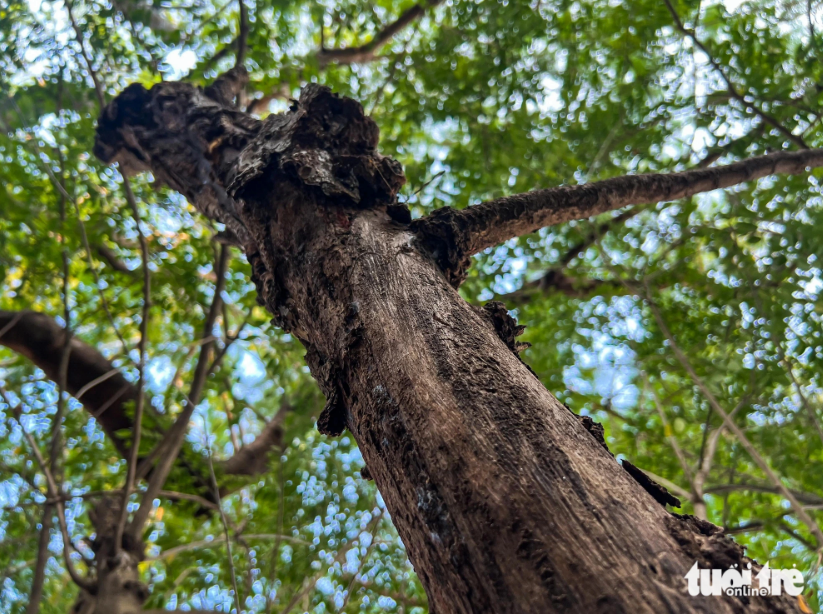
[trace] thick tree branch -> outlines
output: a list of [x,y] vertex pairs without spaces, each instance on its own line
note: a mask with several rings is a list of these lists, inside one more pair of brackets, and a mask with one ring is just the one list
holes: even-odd
[[541,228],[597,215],[628,206],[681,199],[705,192],[728,187],[774,174],[800,174],[811,168],[823,166],[823,148],[796,152],[779,152],[718,167],[666,174],[629,175],[588,184],[532,191],[487,202],[461,210],[445,207],[412,223],[412,227],[437,260],[453,285],[459,285],[464,278],[472,255],[516,237],[535,232]]
[[[126,406],[137,401],[137,388],[123,376],[117,368],[99,352],[76,337],[72,337],[70,343],[71,348],[66,373],[66,390],[81,401],[88,411],[99,423],[119,452],[125,457],[129,448],[129,442],[118,435],[118,431],[130,429],[133,423],[126,413]],[[48,378],[55,382],[59,380],[60,362],[67,332],[51,317],[32,311],[0,311],[0,344],[27,358],[45,373]]]
[[359,46],[341,49],[329,49],[321,48],[316,57],[321,67],[325,66],[331,63],[343,64],[366,63],[376,60],[376,53],[384,46],[397,34],[424,15],[427,9],[435,7],[444,0],[424,0],[404,12],[393,22],[387,25],[367,43]]

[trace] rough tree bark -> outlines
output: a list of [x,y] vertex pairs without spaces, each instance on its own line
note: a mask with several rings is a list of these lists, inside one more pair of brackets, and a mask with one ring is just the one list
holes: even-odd
[[348,428],[354,435],[428,595],[431,609],[442,614],[502,612],[531,613],[790,612],[798,609],[789,599],[693,598],[686,594],[684,577],[695,561],[708,568],[748,563],[741,548],[709,523],[671,513],[659,502],[675,502],[631,467],[622,468],[606,449],[591,420],[582,421],[553,397],[519,358],[516,336],[521,330],[499,303],[479,309],[467,304],[455,290],[466,249],[456,259],[442,258],[453,224],[437,237],[431,226],[412,222],[394,198],[404,179],[400,164],[377,153],[378,129],[355,101],[335,95],[322,86],[307,86],[289,112],[259,121],[238,111],[231,102],[244,82],[243,70],[235,70],[204,91],[182,83],[161,83],[148,90],[133,84],[106,108],[99,121],[95,152],[102,160],[118,163],[125,174],[150,169],[156,178],[187,196],[200,211],[224,223],[237,235],[252,266],[259,301],[274,315],[273,323],[299,338],[307,350],[306,361],[328,400],[317,427],[332,436]]

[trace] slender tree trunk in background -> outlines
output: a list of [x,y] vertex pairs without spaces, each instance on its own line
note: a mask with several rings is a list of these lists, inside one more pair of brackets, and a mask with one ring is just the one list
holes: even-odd
[[37,614],[40,609],[40,604],[42,599],[45,576],[45,571],[50,554],[48,547],[51,539],[51,530],[53,523],[54,506],[46,504],[43,508],[42,522],[38,540],[38,547],[37,556],[28,603],[26,611],[27,614]]
[[150,169],[156,177],[187,196],[203,213],[226,224],[239,238],[252,266],[260,300],[274,315],[273,322],[301,340],[307,350],[306,360],[328,400],[317,427],[333,435],[347,427],[354,435],[428,595],[432,611],[440,614],[497,613],[794,612],[797,605],[785,598],[689,597],[684,577],[696,560],[705,568],[747,564],[741,548],[708,523],[671,514],[622,468],[580,420],[552,396],[517,356],[516,325],[498,303],[479,309],[465,303],[437,265],[437,257],[422,246],[395,196],[404,179],[399,164],[376,153],[378,130],[356,102],[335,96],[323,87],[308,86],[290,112],[261,122],[234,109],[230,102],[244,81],[242,72],[234,71],[203,92],[183,83],[162,83],[148,91],[132,85],[103,111],[95,153],[106,161],[118,161],[124,173]]

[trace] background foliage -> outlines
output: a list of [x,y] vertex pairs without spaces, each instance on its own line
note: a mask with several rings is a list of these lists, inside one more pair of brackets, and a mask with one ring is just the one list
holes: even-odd
[[[316,51],[364,45],[414,3],[386,0],[246,0],[250,26],[246,64],[251,73],[250,98],[270,96],[258,112],[280,112],[304,82],[319,81],[361,101],[382,128],[381,148],[403,162],[409,180],[402,196],[417,216],[444,205],[462,206],[529,189],[639,172],[680,170],[785,149],[823,145],[819,114],[823,95],[823,15],[813,0],[630,2],[591,0],[451,0],[432,4],[367,62],[326,65]],[[820,547],[709,405],[703,387],[716,397],[787,486],[796,491],[816,521],[823,520],[823,354],[820,256],[823,252],[823,210],[817,176],[765,180],[724,193],[631,210],[543,231],[480,254],[462,291],[468,301],[503,300],[527,326],[525,359],[560,400],[604,423],[610,448],[662,479],[694,511],[727,528],[759,561],[804,570],[810,606],[819,604]],[[90,154],[99,106],[92,70],[109,99],[129,83],[184,79],[204,85],[233,64],[240,10],[236,0],[75,0],[76,30],[62,1],[9,0],[0,14],[0,310],[37,309],[61,322],[136,381],[143,282],[137,231],[116,169],[104,167]],[[328,441],[313,429],[323,400],[304,367],[300,344],[271,326],[255,300],[246,260],[234,252],[214,333],[226,351],[190,426],[188,441],[199,463],[232,455],[288,402],[285,446],[271,455],[268,473],[241,484],[222,501],[233,544],[229,561],[220,515],[204,513],[195,503],[158,500],[146,535],[149,557],[142,567],[154,607],[233,608],[232,573],[248,612],[425,612],[425,598],[373,484],[360,479],[361,458],[350,436]],[[155,187],[146,176],[132,179],[150,249],[151,291],[146,386],[155,422],[179,413],[196,358],[194,351],[214,291],[215,231],[177,195]],[[25,611],[47,487],[8,405],[0,402],[0,613]],[[123,488],[126,464],[80,403],[70,399],[62,426],[63,451],[58,470],[72,499],[67,512],[76,562],[88,556],[88,505],[96,491]],[[0,348],[0,377],[11,398],[23,404],[22,423],[47,453],[58,398],[56,386],[22,357]],[[53,527],[42,612],[66,612],[76,595],[62,565],[60,534]],[[186,472],[177,469],[168,488],[186,490]]]

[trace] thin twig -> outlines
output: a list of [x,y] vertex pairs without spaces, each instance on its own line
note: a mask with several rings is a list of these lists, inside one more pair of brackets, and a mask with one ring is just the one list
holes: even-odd
[[438,6],[444,0],[422,0],[422,1],[403,12],[396,20],[386,25],[368,42],[359,46],[340,49],[331,49],[321,48],[316,54],[321,67],[333,62],[341,64],[364,63],[373,61],[377,58],[376,53],[393,39],[393,37],[412,23],[420,19],[425,13],[427,9]]
[[74,17],[72,2],[69,0],[65,0],[65,4],[72,27],[75,33],[76,39],[80,47],[81,54],[86,64],[94,85],[95,90],[101,110],[105,105],[105,94],[100,80],[94,68],[90,57],[87,53],[83,33]]
[[[163,486],[184,442],[189,421],[196,406],[199,402],[206,379],[206,371],[213,340],[202,344],[190,391],[186,396],[184,408],[156,449],[162,450],[162,456],[155,469],[143,495],[140,506],[133,516],[129,530],[134,537],[140,534],[152,508],[152,500]],[[202,334],[203,338],[211,337],[215,321],[220,309],[228,264],[230,247],[221,245],[215,272],[217,276],[212,302],[206,320]]]
[[[147,560],[161,560],[173,557],[182,552],[200,549],[223,544],[227,541],[225,535],[211,539],[206,539],[194,541],[164,550],[156,556],[147,558]],[[250,541],[259,540],[266,540],[287,541],[300,545],[309,546],[309,542],[289,535],[261,533],[263,534],[243,534],[241,539]]]
[[114,551],[115,555],[119,552],[122,542],[123,535],[128,519],[128,501],[135,482],[138,461],[142,427],[142,419],[145,401],[145,382],[146,344],[148,336],[148,328],[150,304],[150,287],[149,252],[148,243],[141,227],[141,219],[136,200],[127,177],[123,176],[123,185],[127,200],[137,229],[141,252],[143,279],[143,301],[141,317],[140,334],[138,345],[139,361],[138,372],[139,376],[133,433],[133,441],[128,460],[127,474],[121,509],[121,514],[115,535]]
[[58,514],[58,520],[63,540],[63,555],[66,568],[73,582],[82,589],[88,591],[94,590],[94,586],[90,580],[79,575],[72,562],[68,549],[71,542],[68,531],[65,513],[65,506],[59,499],[59,491],[55,479],[31,434],[26,431],[19,418],[22,412],[21,406],[12,404],[5,389],[0,385],[0,395],[11,410],[11,415],[18,424],[35,457],[37,463],[46,478],[49,495],[57,500],[56,505]]
[[204,414],[203,416],[204,431],[206,443],[207,458],[213,491],[219,511],[224,532],[224,536],[226,543],[228,562],[232,583],[237,611],[238,614],[241,612],[241,600],[237,582],[236,573],[233,560],[229,531],[225,513],[222,507],[222,502],[212,460],[212,454],[208,423]]
[[726,84],[732,97],[743,105],[748,111],[752,112],[779,131],[787,138],[802,149],[809,149],[807,145],[802,138],[796,135],[782,124],[773,116],[765,112],[754,104],[747,101],[744,94],[739,91],[726,73],[722,66],[714,58],[707,48],[697,37],[694,30],[686,28],[675,8],[670,0],[664,0],[665,4],[673,19],[678,30],[692,41],[706,56],[711,66],[720,76]]
[[73,201],[82,240],[87,258],[89,269],[92,273],[95,283],[95,287],[100,298],[103,309],[121,345],[123,353],[126,357],[129,357],[128,345],[123,336],[117,327],[107,299],[100,283],[100,276],[96,268],[93,263],[92,254],[92,249],[89,242],[86,230],[77,201],[74,199]]

